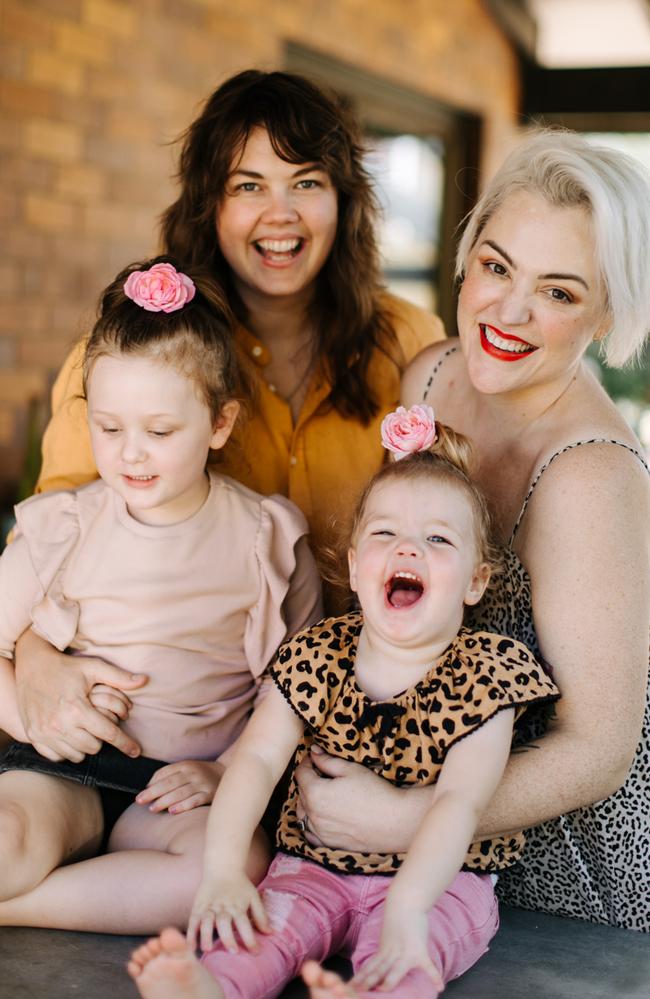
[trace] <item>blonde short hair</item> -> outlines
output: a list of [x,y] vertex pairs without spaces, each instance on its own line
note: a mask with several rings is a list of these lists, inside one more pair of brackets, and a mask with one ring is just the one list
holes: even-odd
[[555,207],[584,207],[591,216],[598,263],[606,292],[606,308],[611,318],[611,326],[603,341],[603,350],[607,364],[612,367],[621,367],[640,356],[650,329],[650,172],[640,163],[622,152],[589,143],[580,134],[550,129],[537,132],[519,145],[510,155],[490,182],[469,217],[457,251],[456,275],[462,279],[469,254],[492,215],[512,193],[523,190],[538,194]]

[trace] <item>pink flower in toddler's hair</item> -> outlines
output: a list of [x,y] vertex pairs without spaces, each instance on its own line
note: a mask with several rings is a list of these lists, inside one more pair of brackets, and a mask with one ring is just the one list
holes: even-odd
[[195,295],[195,286],[193,281],[186,275],[176,270],[171,263],[156,263],[148,271],[136,271],[131,273],[124,284],[124,291],[127,297],[147,311],[168,313],[178,310],[193,299]]
[[382,422],[381,429],[382,446],[394,453],[396,461],[413,453],[429,449],[437,437],[433,409],[427,405],[414,405],[408,410],[401,406],[395,411],[387,415]]

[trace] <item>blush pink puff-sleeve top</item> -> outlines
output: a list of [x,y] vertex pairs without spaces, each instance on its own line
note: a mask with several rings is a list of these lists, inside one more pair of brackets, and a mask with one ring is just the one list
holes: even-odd
[[216,759],[239,736],[256,698],[263,672],[284,639],[321,616],[320,582],[306,539],[308,528],[303,515],[284,496],[263,497],[231,479],[211,472],[209,497],[196,515],[181,523],[165,526],[144,525],[131,517],[123,500],[100,480],[80,488],[33,497],[16,507],[17,535],[0,559],[0,655],[12,659],[16,639],[29,625],[58,649],[95,657],[149,677],[147,685],[129,695],[134,705],[122,727],[139,743],[145,756],[168,761],[184,759]]

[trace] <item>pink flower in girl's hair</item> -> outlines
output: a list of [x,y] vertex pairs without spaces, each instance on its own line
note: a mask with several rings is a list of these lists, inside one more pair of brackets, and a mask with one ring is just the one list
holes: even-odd
[[414,405],[408,410],[401,406],[394,412],[387,415],[382,422],[381,429],[382,444],[387,449],[393,452],[398,460],[416,452],[428,450],[437,438],[433,409],[427,405]]
[[193,299],[195,295],[195,286],[193,281],[186,275],[176,270],[171,263],[156,263],[148,271],[136,271],[131,273],[124,284],[124,293],[132,300],[147,311],[168,313],[178,310]]

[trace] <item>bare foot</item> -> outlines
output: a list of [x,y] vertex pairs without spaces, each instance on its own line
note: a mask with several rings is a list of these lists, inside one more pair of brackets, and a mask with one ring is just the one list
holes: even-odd
[[302,977],[309,990],[311,999],[355,999],[361,994],[357,992],[336,973],[323,968],[315,961],[306,961],[301,970]]
[[223,999],[223,993],[217,982],[200,963],[188,945],[184,936],[177,929],[167,928],[162,931],[160,937],[152,939],[134,951],[127,966],[128,973],[134,980],[143,999]]

